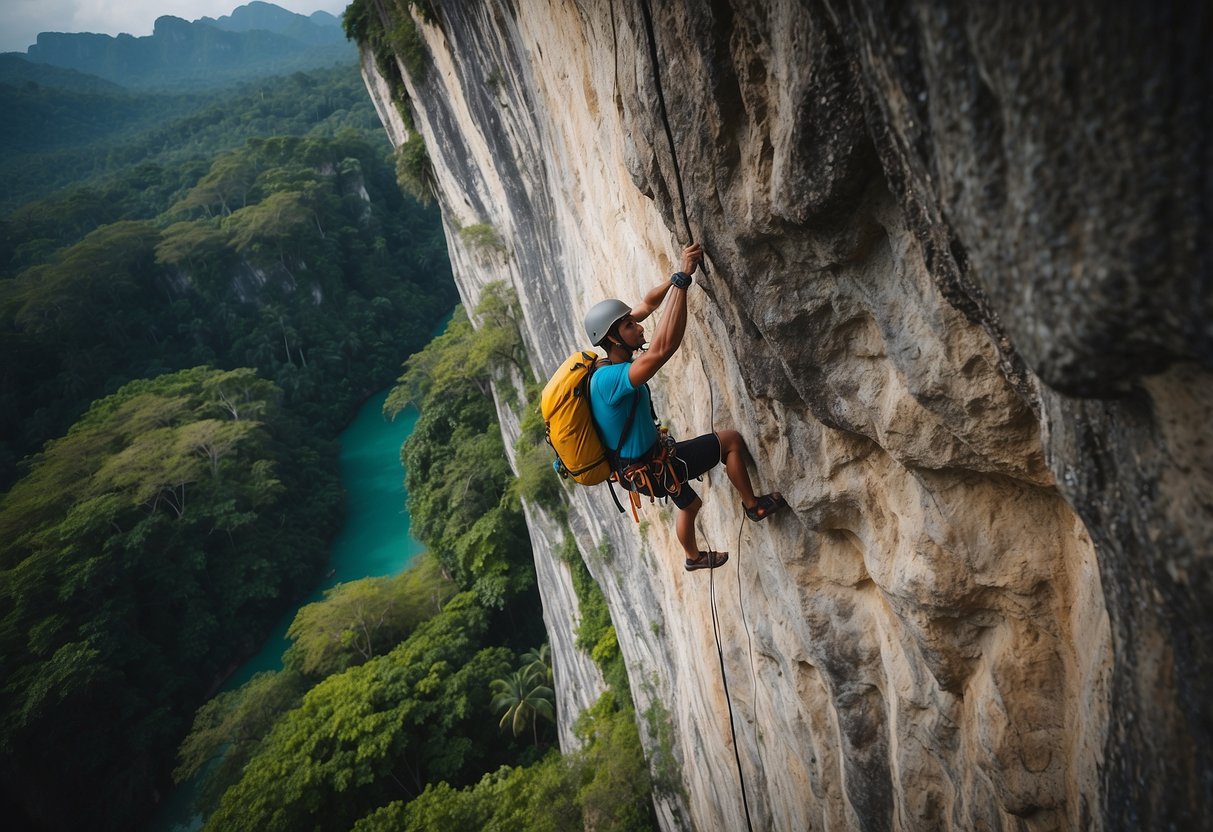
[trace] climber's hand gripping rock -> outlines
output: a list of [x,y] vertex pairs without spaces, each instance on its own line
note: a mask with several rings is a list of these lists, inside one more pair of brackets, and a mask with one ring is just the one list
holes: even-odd
[[702,246],[698,243],[692,243],[682,249],[682,262],[681,271],[692,276],[702,261],[703,255]]

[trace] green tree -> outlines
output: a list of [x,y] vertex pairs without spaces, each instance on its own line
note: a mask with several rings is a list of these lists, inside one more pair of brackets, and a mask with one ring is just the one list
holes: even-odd
[[232,151],[217,158],[212,164],[209,172],[179,201],[171,207],[170,214],[189,213],[201,209],[205,216],[227,216],[246,205],[248,195],[256,179],[257,168],[253,160],[244,151]]
[[353,827],[353,832],[411,832],[449,830],[487,830],[493,812],[481,790],[458,790],[443,781],[428,785],[420,795],[408,802],[396,801],[359,820]]
[[120,339],[129,339],[131,333],[127,326],[130,317],[115,309],[116,314],[98,320],[98,310],[120,307],[128,303],[136,305],[143,278],[151,271],[158,232],[149,224],[138,222],[120,222],[100,228],[64,252],[55,264],[31,268],[18,277],[11,290],[5,292],[5,303],[16,326],[43,339],[78,344],[102,331]]
[[485,286],[475,312],[480,325],[472,342],[472,355],[477,364],[495,370],[509,365],[516,369],[525,383],[533,380],[533,374],[526,357],[520,331],[521,311],[516,293],[511,290],[502,282],[496,281]]
[[203,390],[216,409],[226,414],[234,421],[259,417],[277,401],[278,391],[270,381],[260,378],[252,368],[242,367],[234,370],[212,374],[203,381]]
[[385,412],[392,416],[411,403],[417,403],[422,414],[403,451],[410,502],[410,514],[417,534],[426,541],[460,585],[472,588],[487,603],[501,608],[512,595],[534,582],[529,543],[496,418],[490,382],[501,359],[489,345],[497,342],[487,318],[480,331],[473,330],[466,316],[457,312],[445,333],[407,361],[403,375],[385,403]]
[[318,816],[333,828],[346,828],[373,808],[402,796],[416,796],[429,781],[461,779],[487,753],[474,728],[478,714],[488,707],[487,681],[508,668],[509,651],[502,648],[476,649],[490,622],[487,614],[467,592],[454,597],[439,614],[420,625],[406,641],[387,654],[324,679],[305,695],[299,707],[281,718],[247,766],[239,783],[227,790],[206,829],[293,830],[312,826]]
[[634,711],[630,706],[620,707],[613,693],[608,690],[595,705],[580,717],[574,729],[585,745],[575,762],[581,783],[577,796],[587,828],[627,832],[656,829],[656,822],[652,802],[652,784],[639,736]]
[[308,685],[300,674],[286,671],[258,673],[236,690],[221,693],[203,705],[196,713],[191,731],[181,745],[178,754],[179,763],[172,776],[178,784],[205,772],[198,809],[206,813],[211,812],[225,790],[239,780],[244,768],[274,724],[282,715],[297,706]]
[[287,633],[293,644],[285,659],[287,664],[312,677],[323,677],[369,660],[397,645],[420,623],[438,612],[455,591],[455,586],[442,575],[439,561],[423,553],[415,558],[408,569],[397,576],[367,579],[341,584],[326,592],[324,600],[304,606],[297,614]]
[[203,458],[209,464],[209,471],[212,478],[218,477],[219,473],[220,463],[229,458],[260,425],[256,422],[224,421],[217,419],[202,419],[181,427],[174,438],[174,447],[179,453],[194,454]]
[[156,263],[170,265],[193,271],[204,269],[216,263],[223,264],[228,237],[224,231],[206,221],[182,221],[170,225],[162,232],[160,241],[155,248]]
[[180,448],[175,429],[166,427],[150,431],[137,437],[126,447],[106,461],[95,474],[94,479],[98,487],[106,491],[129,494],[133,501],[154,513],[164,505],[180,520],[186,512],[187,487],[201,479],[204,474],[202,461]]
[[354,832],[387,832],[400,829],[409,832],[444,832],[451,829],[475,829],[487,832],[564,832],[568,830],[593,829],[614,832],[649,832],[658,828],[651,800],[651,782],[631,709],[620,709],[612,693],[607,693],[577,721],[576,730],[584,745],[581,749],[563,757],[555,749],[530,766],[503,767],[485,775],[472,786],[458,789],[445,782],[433,784],[412,801],[397,800],[361,818],[354,827]]
[[281,191],[272,194],[257,204],[241,208],[229,217],[227,225],[231,232],[230,244],[237,252],[246,253],[262,245],[271,245],[277,254],[278,263],[290,273],[285,260],[286,243],[308,224],[311,214],[301,193]]
[[516,738],[530,725],[534,744],[538,747],[538,718],[542,717],[550,721],[555,722],[554,693],[551,688],[538,683],[534,675],[525,669],[514,671],[504,678],[494,679],[491,685],[494,696],[491,705],[493,710],[502,714],[499,725],[502,730],[510,729]]
[[522,670],[533,680],[549,687],[553,687],[553,674],[550,643],[546,642],[538,648],[532,648],[526,651],[521,657],[523,661]]

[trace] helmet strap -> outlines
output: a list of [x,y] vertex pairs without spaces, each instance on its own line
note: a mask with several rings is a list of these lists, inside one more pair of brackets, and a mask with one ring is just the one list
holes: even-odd
[[608,356],[617,348],[626,351],[629,357],[636,352],[637,348],[632,347],[623,340],[614,334],[608,334],[604,341],[609,345],[607,348]]

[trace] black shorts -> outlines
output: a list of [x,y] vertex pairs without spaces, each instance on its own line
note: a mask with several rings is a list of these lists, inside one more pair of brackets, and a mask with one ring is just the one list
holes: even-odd
[[[689,480],[697,478],[721,462],[721,450],[719,438],[715,433],[709,433],[687,441],[677,442],[675,448],[675,458],[672,462],[681,485],[677,494],[670,494],[663,483],[655,477],[651,478],[653,492],[652,496],[656,498],[670,498],[679,509],[686,509],[698,496],[690,484]],[[625,480],[620,483],[626,490],[636,490]],[[640,493],[650,496],[646,489],[641,489]]]

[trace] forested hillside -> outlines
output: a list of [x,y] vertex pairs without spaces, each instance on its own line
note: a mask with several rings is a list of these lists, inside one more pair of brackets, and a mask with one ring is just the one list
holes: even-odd
[[146,153],[114,175],[57,192],[14,210],[0,228],[0,339],[5,356],[0,385],[0,485],[11,481],[14,463],[49,438],[62,433],[93,399],[135,378],[206,362],[228,367],[251,365],[280,383],[292,404],[325,394],[315,413],[323,430],[332,430],[347,413],[349,403],[390,379],[401,360],[455,298],[435,213],[400,195],[381,133],[355,127],[374,117],[369,104],[351,87],[357,71],[344,73],[280,78],[268,92],[239,92],[182,121],[146,132],[135,145],[153,151],[173,132],[185,139],[158,153]]
[[[208,830],[565,828],[652,829],[651,790],[677,788],[658,764],[656,784],[642,753],[629,686],[605,599],[572,545],[565,546],[581,612],[576,644],[597,662],[611,689],[578,724],[582,750],[562,757],[556,746],[553,677],[520,497],[563,511],[528,392],[513,402],[524,422],[521,479],[512,475],[497,420],[491,383],[509,373],[533,376],[521,347],[516,299],[498,287],[476,309],[479,330],[459,311],[445,334],[421,348],[456,300],[437,212],[400,193],[400,172],[354,67],[292,75],[203,96],[149,96],[61,72],[29,77],[27,64],[0,65],[0,92],[13,116],[1,131],[0,171],[13,182],[0,230],[0,542],[0,813],[23,828],[124,830],[144,826],[176,779],[200,778],[200,805]],[[403,452],[414,532],[430,549],[404,574],[340,584],[294,619],[283,667],[216,696],[229,672],[256,648],[286,606],[316,585],[341,515],[333,439],[363,397],[399,378],[386,410],[417,404],[422,414]],[[667,721],[656,708],[644,715],[657,734]]]
[[[136,92],[80,73],[35,65],[17,56],[0,56],[0,104],[6,116],[0,124],[0,174],[7,185],[0,197],[0,211],[10,211],[75,182],[102,188],[135,165],[175,166],[192,160],[207,159],[219,151],[240,147],[248,138],[278,135],[331,136],[344,127],[355,129],[374,145],[385,147],[381,128],[354,64],[248,82],[218,92],[178,94]],[[0,262],[8,259],[0,250]]]
[[[176,750],[197,710],[241,658],[251,653],[289,602],[315,587],[341,517],[333,438],[365,396],[391,383],[406,356],[420,348],[456,300],[436,213],[401,195],[388,146],[352,67],[314,75],[298,74],[214,98],[178,119],[156,117],[155,106],[132,96],[124,127],[55,157],[40,152],[63,122],[27,120],[29,155],[3,162],[83,160],[81,168],[59,172],[77,183],[20,205],[3,217],[0,250],[0,438],[0,684],[0,812],[21,827],[127,829],[139,826],[169,785]],[[46,94],[42,103],[63,102],[62,117],[72,116],[71,100]],[[129,96],[97,85],[97,95]]]
[[25,817],[39,828],[127,828],[148,808],[193,710],[242,653],[250,651],[282,599],[299,595],[315,582],[328,554],[325,543],[339,522],[340,493],[325,450],[302,422],[281,408],[279,388],[246,370],[227,372],[201,367],[132,383],[93,405],[67,436],[50,443],[27,475],[0,502],[0,608],[4,615],[0,628],[0,735],[6,816]]

